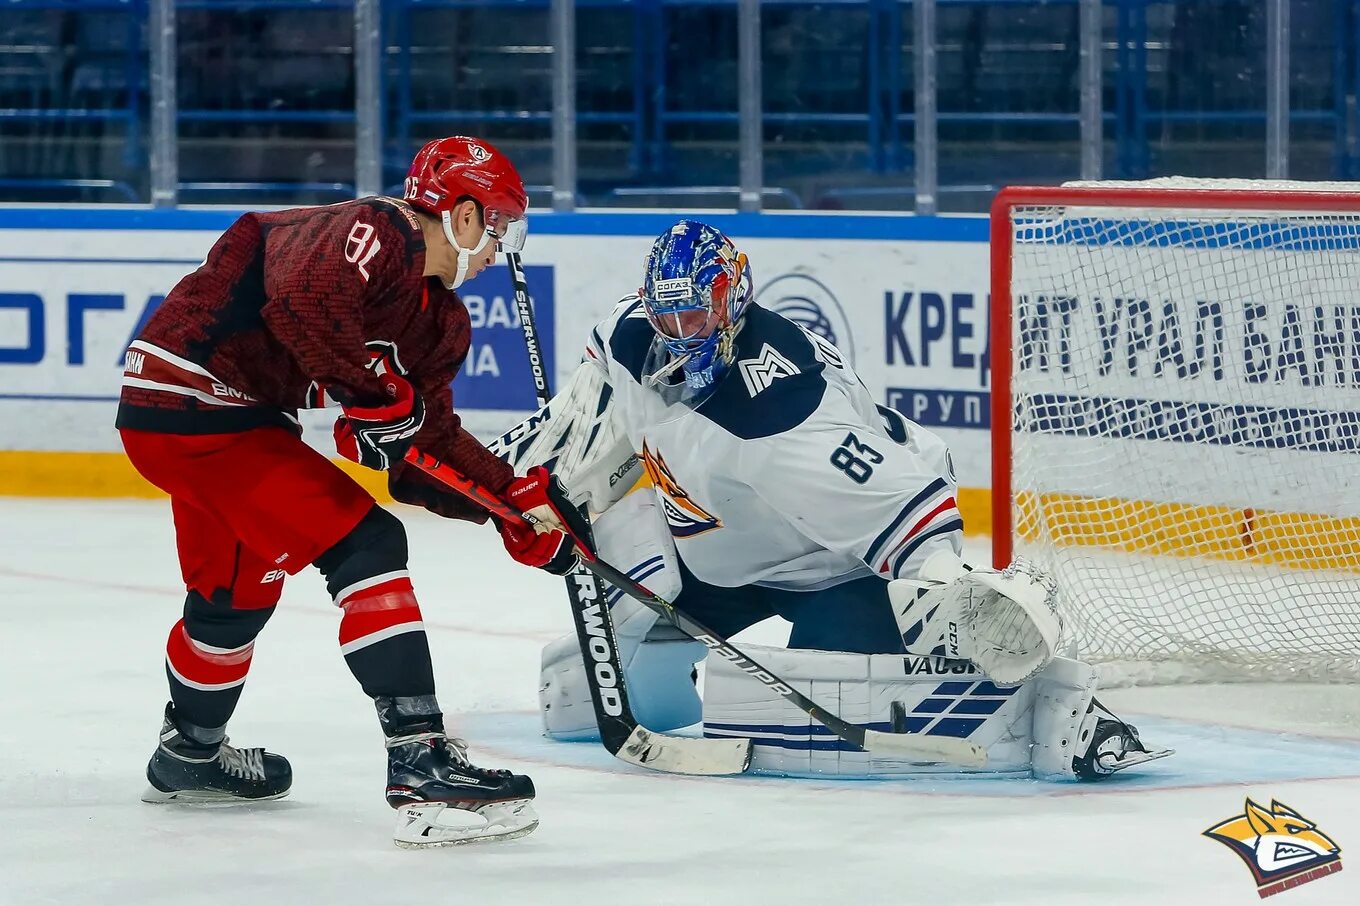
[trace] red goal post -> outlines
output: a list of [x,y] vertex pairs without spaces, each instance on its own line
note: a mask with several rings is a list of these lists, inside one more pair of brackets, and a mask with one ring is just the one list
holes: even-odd
[[[1019,551],[1057,564],[1060,583],[1072,590],[1076,639],[1100,661],[1209,661],[1247,668],[1248,674],[1353,679],[1360,674],[1360,460],[1343,390],[1360,410],[1360,185],[1172,180],[1002,189],[992,204],[990,321],[993,561],[1000,569]],[[1289,431],[1336,435],[1357,478],[1337,500],[1320,485],[1293,498],[1277,476],[1282,455],[1316,457],[1336,444]],[[1338,365],[1320,381],[1292,352],[1339,341],[1357,366]],[[1250,317],[1266,311],[1284,311],[1283,334],[1272,335]],[[1158,596],[1148,585],[1175,587],[1184,598],[1149,605],[1133,596]],[[1269,630],[1264,642],[1253,627],[1283,616],[1299,625]],[[1272,380],[1268,361],[1278,346],[1281,364]],[[1242,375],[1234,351],[1257,371]],[[1197,471],[1178,486],[1161,479]],[[1355,304],[1341,291],[1353,275]],[[1205,373],[1204,342],[1214,357]]]

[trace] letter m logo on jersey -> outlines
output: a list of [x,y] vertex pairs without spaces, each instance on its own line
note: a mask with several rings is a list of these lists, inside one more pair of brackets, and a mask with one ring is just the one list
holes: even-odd
[[740,360],[738,366],[749,395],[754,397],[770,387],[776,379],[797,375],[801,372],[796,366],[767,343],[763,344],[757,358]]

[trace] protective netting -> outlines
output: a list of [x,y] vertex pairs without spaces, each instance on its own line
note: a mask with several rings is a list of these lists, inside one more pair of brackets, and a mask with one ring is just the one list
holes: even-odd
[[1086,655],[1124,678],[1166,680],[1290,677],[1315,680],[1360,678],[1360,201],[1328,212],[1235,210],[1227,195],[1222,208],[1108,207],[1095,194],[1090,205],[1034,205],[1011,208],[1012,487],[1015,552],[1034,558],[1056,574],[1064,591],[1072,634]]

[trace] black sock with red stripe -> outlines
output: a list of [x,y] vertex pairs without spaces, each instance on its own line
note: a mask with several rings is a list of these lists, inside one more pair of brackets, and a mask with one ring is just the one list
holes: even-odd
[[435,690],[431,658],[419,608],[407,570],[407,543],[403,525],[397,518],[376,505],[344,539],[318,557],[315,564],[325,577],[334,601],[344,612],[340,626],[340,645],[347,664],[366,694],[373,698],[433,696]]
[[213,735],[227,723],[238,702],[252,657],[254,640],[274,611],[274,607],[251,609],[234,609],[228,595],[217,595],[212,602],[193,590],[187,596],[183,617],[172,627],[167,642],[166,671],[176,712],[188,723]]

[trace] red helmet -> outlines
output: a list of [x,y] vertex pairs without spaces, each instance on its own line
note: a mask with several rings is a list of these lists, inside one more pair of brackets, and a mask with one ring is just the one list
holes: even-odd
[[525,216],[528,200],[521,177],[509,159],[488,142],[465,136],[455,136],[430,141],[414,157],[405,182],[405,200],[414,207],[440,217],[451,211],[460,197],[470,196],[482,206],[484,222],[488,230],[505,249],[516,252],[522,249],[527,231]]

